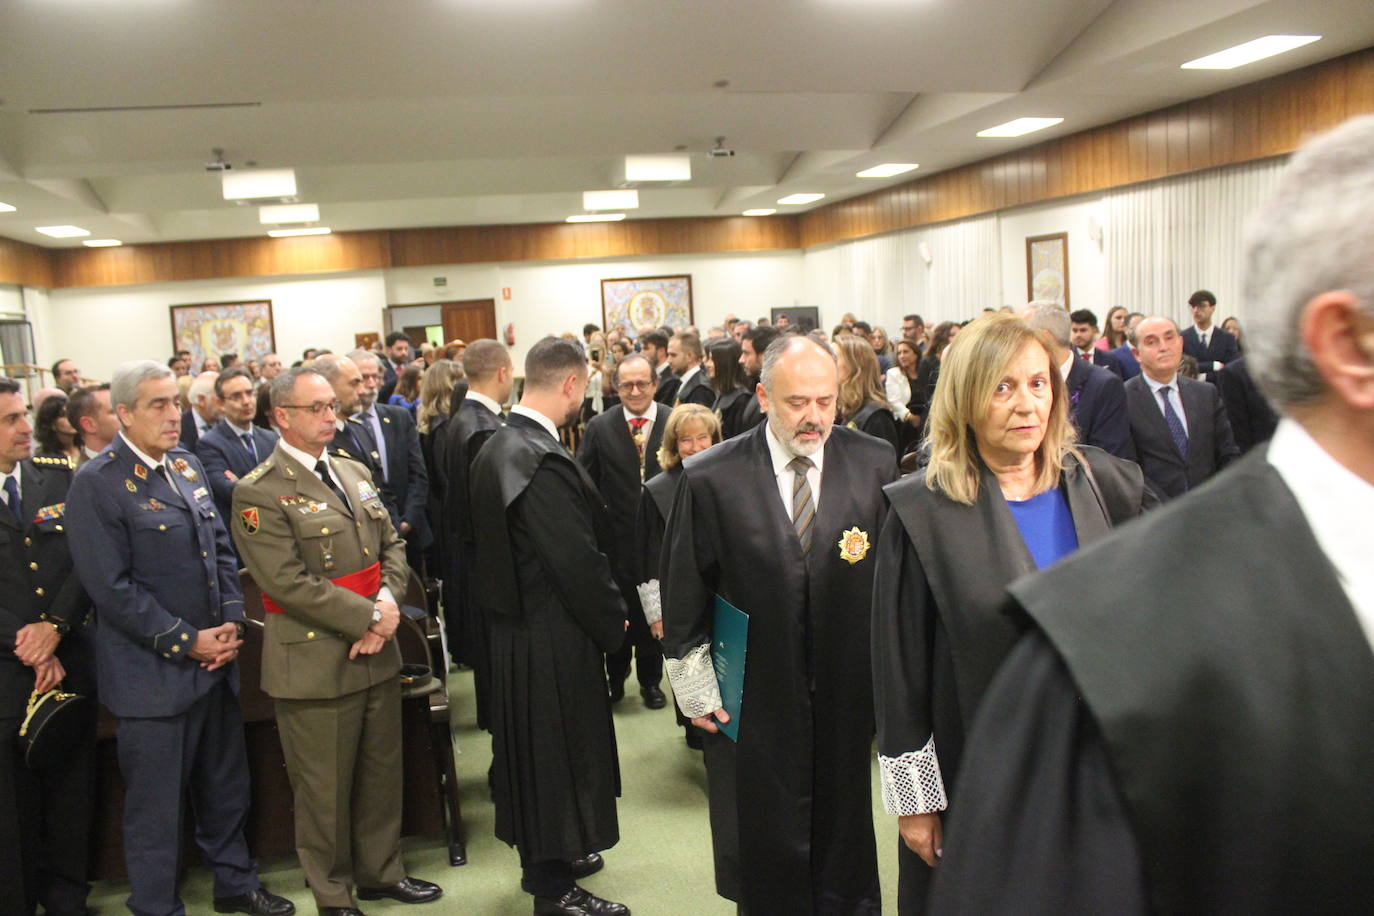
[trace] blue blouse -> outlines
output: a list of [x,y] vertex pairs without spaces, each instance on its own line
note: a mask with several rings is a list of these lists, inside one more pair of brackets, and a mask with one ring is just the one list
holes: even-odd
[[1023,501],[1007,500],[1007,504],[1038,569],[1044,569],[1077,549],[1078,542],[1073,520],[1067,501],[1061,489],[1057,487]]

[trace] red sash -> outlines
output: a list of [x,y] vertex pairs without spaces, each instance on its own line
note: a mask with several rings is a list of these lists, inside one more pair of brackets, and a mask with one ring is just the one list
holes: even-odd
[[[330,580],[335,585],[367,598],[374,598],[381,589],[380,561],[378,561],[359,571]],[[282,613],[284,609],[263,592],[262,598],[264,609],[267,613]]]

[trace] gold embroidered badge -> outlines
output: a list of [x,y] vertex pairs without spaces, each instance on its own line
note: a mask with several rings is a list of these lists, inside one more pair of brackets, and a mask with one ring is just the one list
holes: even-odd
[[855,564],[865,558],[870,546],[868,534],[856,527],[843,532],[842,537],[838,543],[840,558],[851,564]]

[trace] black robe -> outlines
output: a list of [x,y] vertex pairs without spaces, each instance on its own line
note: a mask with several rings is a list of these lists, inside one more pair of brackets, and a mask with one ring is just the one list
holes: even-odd
[[[976,501],[968,507],[928,488],[924,470],[885,489],[892,507],[879,539],[873,603],[873,669],[879,755],[883,760],[885,794],[897,794],[907,781],[889,778],[896,762],[923,750],[932,739],[950,809],[957,810],[956,790],[966,732],[986,687],[1020,633],[1013,620],[1001,613],[1006,585],[1036,567],[993,473],[984,469]],[[1072,454],[1061,480],[1080,546],[1100,538],[1156,503],[1137,466],[1096,448],[1080,447],[1093,473],[1087,475]],[[932,870],[899,839],[899,912],[922,913]]]
[[469,478],[471,465],[483,445],[505,422],[478,401],[465,399],[447,425],[445,511],[449,548],[445,580],[445,621],[450,654],[473,669],[477,724],[480,728],[490,729],[490,718],[488,704],[490,689],[487,617],[475,592],[471,576],[476,560],[476,548],[471,519]]
[[873,732],[868,642],[873,556],[845,562],[839,545],[846,530],[857,529],[872,539],[882,522],[882,487],[895,477],[896,459],[890,445],[837,426],[826,445],[811,551],[805,558],[779,493],[766,440],[766,424],[688,459],[667,526],[660,576],[663,591],[666,656],[679,660],[711,639],[713,593],[717,593],[750,616],[745,683],[738,744],[719,734],[704,737],[717,890],[753,913],[879,913],[880,895],[872,825],[869,756]]
[[534,420],[515,414],[483,447],[471,469],[472,519],[477,546],[477,579],[492,613],[490,638],[494,800],[496,837],[519,848],[523,862],[566,861],[613,846],[619,840],[616,803],[620,785],[614,727],[603,671],[603,654],[617,647],[623,637],[626,610],[606,556],[604,507],[594,486],[564,448]]
[[896,451],[901,445],[898,428],[889,406],[886,402],[868,402],[862,406],[846,424],[849,428],[857,430],[890,443]]
[[712,409],[721,422],[721,436],[722,440],[731,438],[753,427],[746,425],[746,412],[754,393],[741,388],[719,394]]
[[[1374,912],[1374,739],[1374,655],[1347,596],[1293,496],[1261,450],[1196,492],[1042,574],[1019,581],[1009,591],[1038,626],[1014,650],[991,686],[970,736],[960,786],[969,802],[953,816],[931,902],[938,913],[1273,913],[1346,914]],[[1204,528],[1209,542],[1204,553],[1189,547]],[[1093,601],[1081,600],[1084,581],[1094,582]]]

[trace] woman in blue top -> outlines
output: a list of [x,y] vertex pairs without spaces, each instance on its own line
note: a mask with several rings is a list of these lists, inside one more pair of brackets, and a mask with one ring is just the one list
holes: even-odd
[[[957,771],[965,733],[985,688],[1017,636],[1016,623],[1002,613],[1004,587],[1019,576],[1047,566],[1155,503],[1137,466],[1093,447],[1076,445],[1065,386],[1048,336],[1010,315],[992,313],[966,326],[947,351],[930,413],[928,467],[887,487],[890,509],[878,542],[872,637],[879,761],[885,807],[899,818],[899,912],[922,913],[929,881],[941,855],[941,814],[957,797]],[[1083,601],[1091,601],[1091,583],[1084,583]]]
[[388,399],[389,404],[403,407],[411,412],[412,416],[416,415],[420,400],[420,394],[422,375],[421,369],[415,365],[408,365],[402,371],[398,379],[394,393]]

